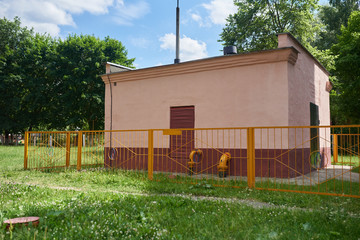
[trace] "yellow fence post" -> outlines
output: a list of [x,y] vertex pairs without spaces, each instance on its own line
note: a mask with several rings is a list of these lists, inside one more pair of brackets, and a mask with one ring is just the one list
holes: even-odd
[[81,130],[78,134],[78,145],[77,160],[77,169],[78,171],[81,170],[81,162],[82,146],[82,134]]
[[70,139],[71,141],[70,137],[71,137],[69,132],[67,133],[66,134],[66,167],[67,169],[70,165],[70,144],[71,142]]
[[25,171],[28,167],[28,133],[26,130],[25,134],[24,143],[24,169]]
[[337,163],[338,161],[338,136],[337,134],[333,134],[333,157],[334,163]]
[[148,178],[149,180],[153,180],[153,161],[154,156],[153,141],[153,130],[149,130],[148,133]]
[[250,188],[254,188],[255,186],[255,143],[254,132],[254,128],[248,128],[247,131],[247,177],[248,187]]

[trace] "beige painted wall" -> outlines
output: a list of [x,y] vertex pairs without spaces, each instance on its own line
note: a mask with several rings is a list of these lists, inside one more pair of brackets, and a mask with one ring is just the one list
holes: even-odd
[[322,67],[318,61],[311,56],[309,52],[294,39],[287,34],[278,34],[278,48],[292,46],[299,52],[297,60],[295,65],[289,64],[288,79],[289,77],[289,126],[306,126],[310,125],[310,102],[316,103],[319,107],[319,111],[320,125],[330,125],[329,93],[326,90],[326,82],[328,81],[329,73]]
[[[319,106],[319,117],[321,126],[326,126],[330,125],[329,92],[326,91],[326,83],[328,81],[329,73],[311,56],[309,52],[288,34],[278,34],[278,48],[292,46],[299,52],[297,60],[295,65],[289,64],[288,79],[289,77],[289,126],[310,126],[310,102],[314,103]],[[295,132],[293,132],[290,138],[294,147],[305,142],[305,147],[309,147],[310,142],[306,140],[310,138],[310,131],[301,131],[301,135],[297,134],[295,140]],[[330,143],[323,139],[329,139],[330,129],[323,128],[319,130],[320,142],[320,147],[330,147]]]
[[[112,90],[113,106],[112,112],[113,116],[112,129],[137,129],[170,128],[170,107],[195,105],[195,128],[256,126],[271,125],[277,126],[287,125],[288,119],[288,109],[287,62],[272,63],[239,67],[229,70],[227,69],[177,75],[170,77],[156,77],[135,81],[120,82],[111,86]],[[110,129],[110,85],[106,83],[106,129]]]

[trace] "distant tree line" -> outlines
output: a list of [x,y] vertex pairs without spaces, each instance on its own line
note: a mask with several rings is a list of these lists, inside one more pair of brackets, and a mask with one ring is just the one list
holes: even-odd
[[54,38],[48,35],[35,33],[32,29],[21,27],[20,19],[16,17],[12,21],[5,18],[0,20],[0,133],[5,135],[19,133],[29,130],[47,130],[104,129],[104,102],[105,88],[100,76],[105,70],[103,63],[108,61],[130,67],[135,59],[127,58],[127,51],[120,41],[107,37],[103,40],[89,35],[69,35],[66,39]]
[[334,86],[330,96],[331,119],[332,125],[349,124],[360,124],[360,25],[359,0],[330,0],[327,5],[320,6],[317,0],[234,0],[234,4],[238,7],[238,11],[227,18],[227,23],[220,35],[220,40],[225,45],[236,45],[239,51],[254,51],[277,48],[277,42],[276,33],[289,32],[299,40],[327,69],[331,74],[330,79]]

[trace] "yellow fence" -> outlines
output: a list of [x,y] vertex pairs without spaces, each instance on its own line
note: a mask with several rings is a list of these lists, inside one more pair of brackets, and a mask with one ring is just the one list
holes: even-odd
[[119,131],[84,131],[62,132],[26,132],[25,137],[24,169],[51,169],[74,168],[78,170],[93,168],[113,168],[125,170],[130,173],[135,173],[151,180],[233,187],[238,188],[246,187],[265,190],[283,191],[355,197],[360,198],[360,169],[360,126],[323,126],[319,127],[266,127],[244,128],[176,129],[131,130]]

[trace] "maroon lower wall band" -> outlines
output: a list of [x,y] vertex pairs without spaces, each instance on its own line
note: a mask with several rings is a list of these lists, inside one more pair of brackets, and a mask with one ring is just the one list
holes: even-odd
[[[291,178],[303,175],[315,170],[310,163],[310,148],[305,148],[301,149],[255,149],[255,177],[261,177]],[[203,152],[203,158],[195,165],[193,170],[195,174],[218,174],[217,166],[221,155],[228,151],[231,155],[228,172],[229,176],[247,176],[247,149],[201,149]],[[148,170],[148,152],[147,148],[105,148],[105,167],[108,167],[131,170]],[[174,152],[170,152],[170,148],[154,148],[154,166],[153,170],[156,172],[189,173],[188,164],[189,158],[181,154]],[[331,153],[329,148],[323,148],[320,150],[321,156],[321,167],[328,166],[331,162]]]

